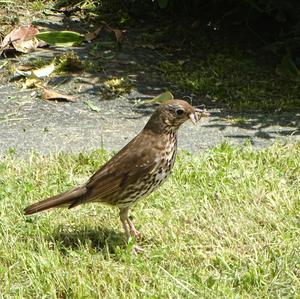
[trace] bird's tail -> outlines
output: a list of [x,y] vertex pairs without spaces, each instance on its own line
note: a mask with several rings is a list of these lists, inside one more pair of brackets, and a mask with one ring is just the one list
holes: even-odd
[[24,213],[25,215],[29,215],[46,210],[51,208],[62,207],[66,207],[70,208],[77,205],[77,204],[81,202],[82,199],[86,193],[86,189],[84,185],[79,187],[75,188],[66,192],[50,197],[39,202],[33,204],[29,206],[24,209]]

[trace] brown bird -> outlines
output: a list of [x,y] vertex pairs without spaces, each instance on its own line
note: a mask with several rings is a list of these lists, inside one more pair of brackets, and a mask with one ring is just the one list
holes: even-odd
[[183,100],[171,100],[163,103],[157,108],[142,131],[130,142],[96,172],[85,184],[63,193],[46,199],[29,206],[24,210],[25,215],[28,215],[43,211],[51,208],[62,207],[72,208],[84,203],[93,202],[100,202],[115,206],[121,210],[119,214],[127,239],[133,236],[138,237],[139,233],[128,216],[128,212],[131,206],[144,197],[148,195],[162,184],[169,175],[174,164],[177,150],[177,133],[180,126],[189,119],[195,124],[199,120],[202,115],[208,115],[204,110],[198,109],[193,107]]

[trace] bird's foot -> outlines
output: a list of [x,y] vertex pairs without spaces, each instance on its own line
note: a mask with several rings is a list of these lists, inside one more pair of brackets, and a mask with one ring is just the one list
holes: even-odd
[[132,237],[136,237],[134,238],[139,239],[141,237],[141,233],[136,229],[132,221],[128,218],[127,221],[129,228],[130,232],[130,236]]
[[141,247],[137,245],[134,245],[132,249],[132,253],[133,255],[137,255],[144,252],[145,250]]
[[141,233],[133,227],[131,227],[130,230],[130,234],[131,236],[136,238],[137,239],[141,238]]

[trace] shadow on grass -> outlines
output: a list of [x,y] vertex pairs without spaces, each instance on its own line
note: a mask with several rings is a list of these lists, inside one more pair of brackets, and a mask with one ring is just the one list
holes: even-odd
[[101,251],[105,249],[110,253],[115,253],[116,248],[126,248],[126,244],[124,234],[115,231],[110,229],[104,228],[94,228],[86,227],[80,228],[76,227],[74,228],[58,227],[54,234],[51,236],[51,241],[57,244],[58,248],[66,255],[66,249],[79,249],[83,247],[89,247],[97,251]]

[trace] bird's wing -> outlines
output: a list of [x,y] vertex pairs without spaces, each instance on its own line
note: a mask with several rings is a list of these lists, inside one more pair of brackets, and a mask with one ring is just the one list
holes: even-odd
[[105,199],[112,200],[108,197],[116,192],[121,192],[126,185],[134,183],[140,178],[143,177],[155,167],[154,161],[156,157],[155,144],[155,139],[153,135],[140,133],[128,144],[110,160],[97,171],[89,180],[86,185],[87,191],[87,200],[95,198],[105,200]]

